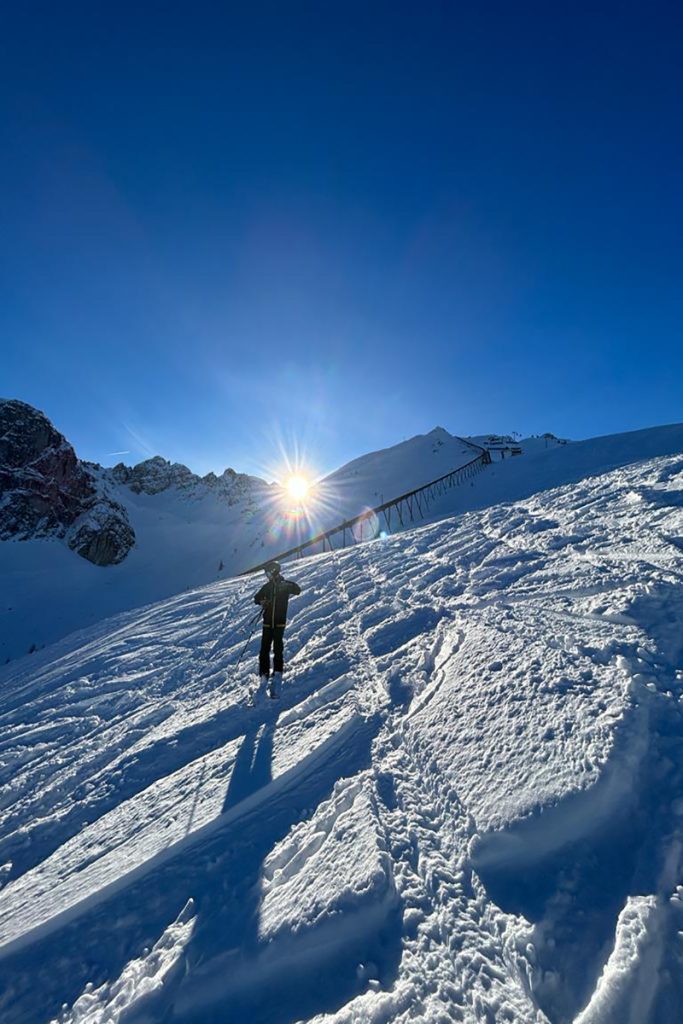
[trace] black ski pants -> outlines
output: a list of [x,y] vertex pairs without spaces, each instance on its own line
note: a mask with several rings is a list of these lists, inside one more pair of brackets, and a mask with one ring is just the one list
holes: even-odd
[[263,628],[260,652],[259,657],[259,669],[260,675],[270,675],[270,651],[272,646],[274,655],[273,659],[275,672],[283,672],[283,638],[285,626],[273,626],[264,624]]

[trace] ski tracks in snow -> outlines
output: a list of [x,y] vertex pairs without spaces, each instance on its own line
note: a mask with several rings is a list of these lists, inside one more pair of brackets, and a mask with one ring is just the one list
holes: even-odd
[[[37,711],[23,719],[20,699],[12,703],[7,766],[19,768],[6,800],[15,876],[3,892],[0,919],[16,949],[0,966],[12,972],[1,1009],[9,1024],[44,1024],[46,1009],[73,1024],[124,1020],[241,1020],[285,1024],[302,1019],[351,1023],[473,1021],[565,1024],[586,1005],[581,1024],[621,1021],[627,1004],[662,1024],[680,996],[680,876],[682,784],[680,548],[669,538],[681,538],[680,469],[659,460],[511,505],[498,507],[296,566],[304,591],[287,635],[297,679],[277,707],[246,709],[239,703],[247,672],[231,680],[228,665],[244,641],[222,644],[214,635],[228,600],[246,600],[250,583],[224,584],[172,600],[125,621],[108,648],[106,637],[61,656],[60,668],[44,667],[44,684],[16,689]],[[60,727],[48,726],[57,687],[67,687]],[[22,829],[43,841],[22,847]],[[145,700],[136,697],[135,680],[144,679]],[[36,957],[48,966],[36,982]],[[72,738],[64,752],[59,730]],[[46,763],[56,776],[45,786]]]
[[368,717],[381,711],[388,703],[388,695],[376,666],[372,652],[359,622],[359,612],[353,607],[360,594],[380,604],[384,598],[377,569],[372,562],[372,547],[366,546],[352,562],[346,558],[347,574],[353,566],[353,579],[347,587],[344,571],[344,561],[335,555],[337,584],[341,602],[340,613],[343,635],[343,645],[356,678],[354,694],[359,713]]

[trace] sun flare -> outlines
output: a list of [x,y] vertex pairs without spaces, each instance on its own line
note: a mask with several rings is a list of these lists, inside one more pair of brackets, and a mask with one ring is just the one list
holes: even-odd
[[310,490],[310,483],[306,478],[300,475],[291,475],[286,482],[286,489],[289,497],[293,500],[301,503],[305,501],[309,494]]

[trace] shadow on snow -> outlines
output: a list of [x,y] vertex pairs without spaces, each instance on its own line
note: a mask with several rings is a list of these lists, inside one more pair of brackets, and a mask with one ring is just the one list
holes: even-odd
[[[128,962],[154,943],[192,896],[197,909],[195,928],[182,958],[160,992],[141,1000],[126,1018],[132,1022],[141,1014],[148,1021],[248,1021],[252,1024],[288,1024],[318,1013],[334,1011],[366,988],[357,971],[359,963],[373,960],[382,986],[389,987],[397,975],[401,952],[400,908],[386,913],[379,923],[344,937],[342,943],[318,943],[319,948],[285,957],[285,966],[267,968],[263,977],[260,965],[264,950],[258,936],[262,865],[273,848],[297,823],[310,818],[318,804],[330,796],[337,781],[363,770],[370,764],[371,744],[378,727],[378,721],[364,722],[324,764],[309,769],[233,823],[185,851],[50,936],[2,961],[2,973],[12,1000],[3,1010],[3,1024],[37,1024],[57,1016],[63,1004],[72,1005],[90,982],[93,988],[115,980]],[[230,810],[271,782],[273,745],[278,713],[252,724],[243,738],[225,794],[223,812]],[[206,986],[200,981],[209,964],[211,984]],[[200,1008],[193,1006],[195,986]],[[277,941],[295,943],[294,935]]]

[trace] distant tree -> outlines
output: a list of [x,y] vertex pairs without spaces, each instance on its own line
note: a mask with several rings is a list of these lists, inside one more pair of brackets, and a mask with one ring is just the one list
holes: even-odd
[[224,570],[224,564],[222,558],[219,563],[218,571],[220,572]]

